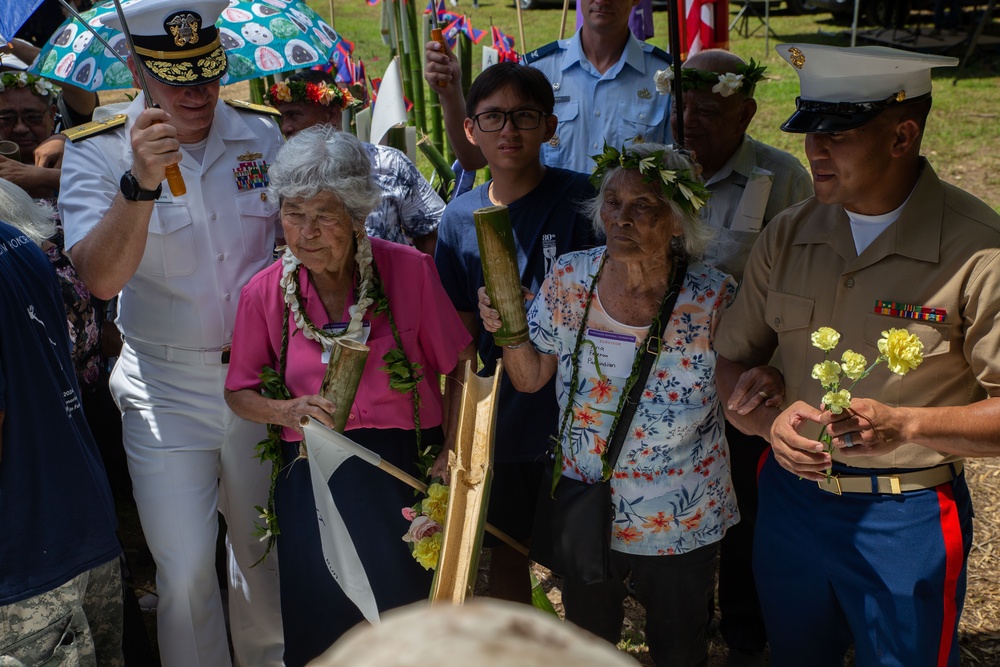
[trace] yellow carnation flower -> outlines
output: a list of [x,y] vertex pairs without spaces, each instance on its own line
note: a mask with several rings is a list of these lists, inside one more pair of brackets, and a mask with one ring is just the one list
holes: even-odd
[[811,341],[814,346],[825,351],[829,351],[835,348],[839,343],[841,335],[835,329],[828,327],[821,327],[811,335]]
[[851,396],[850,392],[844,388],[836,392],[827,392],[823,397],[822,401],[827,410],[835,414],[840,414],[850,406]]
[[829,388],[838,384],[840,379],[841,369],[840,365],[836,362],[828,360],[813,366],[811,376],[815,379],[819,380],[825,388]]
[[923,345],[916,335],[908,333],[906,330],[896,329],[881,332],[883,338],[878,341],[878,348],[881,355],[886,359],[889,369],[896,374],[903,375],[920,365],[923,359],[922,351]]
[[444,525],[446,518],[447,509],[449,494],[449,487],[436,483],[429,485],[427,492],[428,496],[421,502],[421,512],[439,524]]
[[439,532],[415,542],[412,554],[414,558],[424,569],[429,570],[436,569],[438,562],[443,539],[443,533]]
[[842,356],[842,367],[844,375],[853,380],[859,380],[864,374],[867,367],[867,362],[865,356],[847,349]]

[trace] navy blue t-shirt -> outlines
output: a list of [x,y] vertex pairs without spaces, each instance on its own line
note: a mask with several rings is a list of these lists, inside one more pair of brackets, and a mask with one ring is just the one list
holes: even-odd
[[[515,242],[522,285],[537,294],[546,275],[557,257],[565,253],[594,246],[594,238],[590,221],[580,211],[580,204],[596,194],[586,175],[561,169],[549,167],[539,185],[530,193],[508,206]],[[457,198],[446,207],[439,226],[435,260],[443,284],[457,311],[478,313],[478,290],[484,283],[483,274],[472,211],[493,205],[488,196],[489,182]],[[535,461],[541,458],[550,447],[550,437],[557,431],[558,409],[553,379],[533,395],[516,392],[506,375],[501,384],[495,442],[495,460],[499,462]],[[484,365],[481,375],[493,375],[497,360],[502,356],[502,348],[495,345],[492,335],[482,327],[477,346]]]
[[0,410],[4,411],[0,461],[0,605],[6,605],[54,589],[82,573],[117,557],[121,550],[115,534],[116,522],[113,502],[101,459],[85,420],[71,354],[66,315],[57,278],[46,256],[27,236],[4,222],[0,222]]

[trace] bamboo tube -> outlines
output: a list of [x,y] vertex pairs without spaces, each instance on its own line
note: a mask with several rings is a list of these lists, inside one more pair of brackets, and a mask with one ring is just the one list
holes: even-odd
[[455,180],[455,173],[442,155],[428,136],[426,134],[418,140],[417,145],[418,149],[423,153],[439,176],[446,185]]
[[495,342],[502,346],[522,344],[528,340],[528,333],[523,294],[517,262],[513,234],[507,206],[491,206],[473,211],[486,289],[493,308],[499,312],[502,323],[501,328],[493,334]]
[[347,423],[361,379],[370,347],[348,338],[337,338],[334,343],[325,375],[321,384],[320,395],[334,403],[335,410],[332,416],[335,431],[343,433]]
[[[405,97],[409,100],[413,101],[412,83],[411,85],[410,54],[406,47],[406,43],[409,39],[403,16],[404,11],[399,4],[405,0],[392,0],[397,52],[400,58],[399,69]],[[412,108],[407,112],[408,124],[414,124],[414,113]]]
[[514,4],[515,4],[520,39],[521,53],[527,54],[529,51],[525,38],[521,4],[520,0],[515,0]]
[[462,391],[455,449],[449,457],[450,491],[442,545],[430,597],[431,602],[447,601],[460,605],[467,595],[471,595],[477,572],[492,476],[493,445],[498,394],[502,372],[502,362],[498,362],[495,374],[491,377],[480,377],[476,375],[470,362],[466,361],[463,368]]
[[466,98],[472,81],[472,42],[468,35],[463,32],[458,35],[458,43],[460,50],[458,55],[462,72],[462,84],[463,98]]
[[[443,125],[439,95],[432,89],[428,97],[428,115],[429,133],[436,149],[440,153],[444,152],[444,144]],[[444,40],[440,28],[432,28],[432,22],[425,19],[422,24],[423,32],[423,43],[433,40],[443,44]]]
[[405,0],[405,4],[410,47],[411,86],[414,96],[410,99],[413,103],[417,128],[423,133],[427,133],[426,106],[425,100],[422,57],[423,49],[422,44],[419,40],[417,17],[415,6],[417,0]]

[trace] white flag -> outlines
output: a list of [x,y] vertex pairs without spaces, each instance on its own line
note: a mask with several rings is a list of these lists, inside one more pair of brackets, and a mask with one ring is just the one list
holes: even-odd
[[401,75],[399,68],[399,58],[395,56],[390,63],[383,76],[374,106],[371,129],[370,142],[374,144],[379,144],[391,128],[407,125],[407,116]]
[[[331,574],[348,598],[354,603],[369,622],[376,625],[379,621],[378,609],[368,578],[342,517],[332,497],[328,484],[333,473],[359,446],[344,436],[331,430],[314,420],[310,420],[304,427],[306,447],[324,559]],[[345,441],[354,447],[346,448],[339,441]]]

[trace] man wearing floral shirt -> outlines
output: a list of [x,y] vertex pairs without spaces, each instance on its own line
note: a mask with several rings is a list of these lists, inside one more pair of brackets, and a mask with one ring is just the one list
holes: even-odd
[[[768,438],[773,449],[759,472],[760,500],[754,549],[754,566],[774,667],[841,664],[846,647],[853,642],[857,664],[902,665],[959,665],[957,630],[965,593],[966,561],[972,538],[972,507],[963,471],[963,457],[997,455],[1000,429],[1000,217],[981,201],[939,179],[919,151],[931,100],[931,67],[954,65],[958,60],[876,47],[850,49],[802,44],[776,47],[801,78],[797,110],[781,128],[803,134],[817,195],[783,212],[764,229],[750,256],[738,296],[721,324],[714,346],[719,356],[718,384],[729,419],[742,430]],[[890,367],[900,353],[923,362],[903,378],[880,364],[855,388],[838,415],[819,407],[834,404],[819,380],[824,359],[843,360],[844,373],[852,372],[853,354],[863,354],[870,363],[888,351]],[[786,409],[760,406],[759,387],[737,381],[742,370],[768,363],[776,349],[785,378]],[[895,328],[911,341],[901,350],[888,350],[885,342]],[[824,432],[831,444],[816,441]]]

